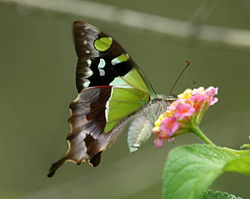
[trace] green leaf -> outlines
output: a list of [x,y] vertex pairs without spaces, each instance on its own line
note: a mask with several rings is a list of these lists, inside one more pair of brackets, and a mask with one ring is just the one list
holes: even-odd
[[241,149],[246,148],[250,148],[250,144],[244,144],[240,147]]
[[215,147],[210,145],[202,144],[191,145],[178,147],[173,150],[169,153],[167,161],[164,170],[164,182],[163,193],[165,199],[194,199],[202,198],[203,193],[207,190],[209,185],[211,185],[216,178],[220,176],[223,172],[230,171],[241,173],[246,175],[250,175],[250,150],[234,150],[227,148]]
[[[250,144],[244,144],[239,148],[243,149],[246,148],[250,148]],[[250,140],[250,135],[249,138]]]
[[231,194],[225,192],[215,191],[209,190],[203,195],[203,199],[243,199],[243,198],[235,196]]

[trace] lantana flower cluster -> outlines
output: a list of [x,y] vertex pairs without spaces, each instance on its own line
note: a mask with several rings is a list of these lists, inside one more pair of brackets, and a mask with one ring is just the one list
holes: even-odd
[[189,89],[185,90],[182,94],[178,95],[178,99],[172,103],[170,105],[167,109],[158,119],[155,123],[155,127],[153,128],[153,132],[156,136],[154,143],[156,148],[162,147],[165,141],[172,142],[175,136],[182,133],[186,133],[192,131],[192,128],[199,125],[202,118],[208,107],[215,104],[219,100],[215,96],[218,92],[218,88],[212,87],[205,89],[201,87],[197,89]]

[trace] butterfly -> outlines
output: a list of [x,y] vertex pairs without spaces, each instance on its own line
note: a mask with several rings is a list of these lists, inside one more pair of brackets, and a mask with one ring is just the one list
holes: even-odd
[[69,146],[65,155],[51,166],[48,177],[53,176],[56,170],[65,162],[72,162],[76,164],[87,162],[95,167],[99,165],[102,152],[106,150],[122,131],[127,128],[128,134],[127,140],[130,152],[136,151],[140,146],[144,142],[149,138],[155,121],[158,117],[166,108],[169,104],[171,98],[156,94],[149,81],[127,52],[123,48],[114,38],[98,29],[98,28],[85,22],[75,21],[73,24],[73,31],[76,51],[78,58],[76,73],[76,85],[78,93],[77,98],[69,105],[70,109],[71,115],[68,121],[71,127],[71,130],[67,137],[67,141]]

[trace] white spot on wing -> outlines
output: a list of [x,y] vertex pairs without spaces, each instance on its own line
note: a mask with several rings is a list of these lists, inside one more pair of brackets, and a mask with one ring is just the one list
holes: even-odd
[[89,67],[91,65],[92,61],[90,59],[86,60],[86,61]]
[[88,50],[86,50],[85,53],[89,54],[91,52]]
[[100,76],[105,76],[105,71],[101,68],[104,68],[106,64],[105,60],[104,59],[100,59],[98,66]]
[[104,68],[106,64],[104,59],[100,59],[98,66],[98,68]]
[[87,79],[85,79],[85,82],[83,84],[84,87],[88,87],[90,83],[91,82]]
[[82,42],[86,45],[88,42],[85,40]]
[[87,71],[85,73],[85,78],[87,78],[93,75],[93,71],[89,68],[86,68]]
[[99,72],[100,76],[105,76],[105,71],[103,69],[99,69]]

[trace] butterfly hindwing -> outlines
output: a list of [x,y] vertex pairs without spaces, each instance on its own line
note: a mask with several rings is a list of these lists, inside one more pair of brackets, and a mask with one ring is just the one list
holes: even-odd
[[73,25],[76,52],[78,57],[76,73],[76,83],[78,92],[78,96],[70,105],[71,115],[69,119],[71,130],[67,137],[69,148],[65,155],[58,161],[51,166],[48,176],[52,176],[59,167],[66,161],[70,161],[79,164],[82,162],[87,162],[96,167],[100,162],[101,154],[115,139],[121,131],[122,126],[129,120],[129,118],[155,98],[156,95],[148,80],[143,74],[135,63],[128,54],[112,37],[93,26],[87,23],[76,21]]
[[[77,98],[70,104],[71,116],[69,120],[71,127],[71,131],[67,137],[69,148],[64,157],[52,165],[49,176],[52,176],[57,168],[61,166],[66,161],[70,161],[79,164],[82,162],[89,162],[91,165],[96,166],[100,163],[101,154],[115,139],[120,133],[120,129],[127,119],[123,117],[132,114],[141,107],[149,102],[150,98],[148,94],[139,90],[134,88],[107,86],[100,87],[93,87],[84,89],[79,93]],[[118,106],[121,111],[122,112],[118,112]]]

